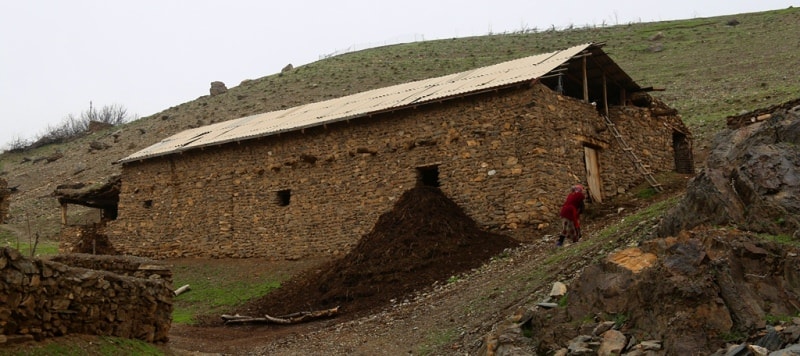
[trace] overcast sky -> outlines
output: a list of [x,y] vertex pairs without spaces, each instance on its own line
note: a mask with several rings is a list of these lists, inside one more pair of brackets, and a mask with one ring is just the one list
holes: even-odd
[[609,24],[674,20],[781,9],[800,5],[800,0],[691,0],[621,1],[445,0],[407,0],[388,2],[371,0],[281,1],[200,0],[70,1],[1,0],[0,8],[0,149],[16,138],[33,139],[49,125],[56,126],[69,114],[77,116],[93,102],[95,108],[118,103],[142,118],[209,93],[210,81],[223,81],[230,89],[245,79],[254,79],[276,73],[291,62],[295,67],[315,61],[330,53],[397,43],[479,35],[524,29]]

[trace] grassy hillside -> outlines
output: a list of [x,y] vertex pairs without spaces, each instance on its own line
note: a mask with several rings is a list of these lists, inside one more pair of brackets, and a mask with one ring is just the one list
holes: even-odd
[[[22,153],[6,153],[0,156],[0,175],[19,190],[12,199],[12,221],[4,229],[17,234],[32,223],[34,231],[49,237],[58,230],[60,209],[50,195],[57,185],[70,182],[99,183],[120,170],[113,162],[181,130],[258,113],[295,106],[404,82],[437,76],[588,42],[606,42],[605,50],[641,85],[665,89],[654,95],[680,110],[696,137],[696,149],[704,147],[711,134],[723,126],[725,116],[774,104],[800,97],[800,55],[797,49],[800,45],[800,9],[790,8],[776,11],[677,21],[630,24],[599,28],[580,28],[561,31],[534,31],[393,45],[340,55],[299,67],[289,72],[237,83],[227,83],[231,89],[225,94],[213,97],[204,96],[118,128],[96,133],[66,145],[53,145]],[[86,209],[72,209],[69,222],[86,222],[96,218],[96,213]],[[51,163],[29,161],[25,158],[45,157],[57,151],[65,156]],[[88,151],[91,141],[102,141],[112,147],[101,151]],[[733,18],[740,23],[735,26],[726,25]]]

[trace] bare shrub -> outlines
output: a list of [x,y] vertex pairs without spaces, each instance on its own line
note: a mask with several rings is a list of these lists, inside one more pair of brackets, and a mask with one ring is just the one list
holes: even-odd
[[38,148],[49,144],[69,142],[82,136],[87,133],[91,122],[98,122],[112,125],[114,126],[124,124],[137,116],[129,116],[127,109],[123,106],[118,104],[106,105],[99,109],[95,108],[90,101],[89,108],[81,113],[79,117],[75,117],[73,114],[68,114],[59,124],[54,126],[48,125],[45,129],[43,133],[39,135],[35,142],[21,148],[21,150]]
[[8,152],[16,153],[24,151],[26,147],[28,147],[31,143],[30,141],[19,136],[15,136],[11,141],[7,143],[3,149]]
[[81,120],[86,121],[87,125],[89,121],[94,121],[114,125],[114,126],[122,124],[128,121],[129,117],[126,108],[120,105],[116,104],[107,105],[98,110],[92,106],[91,101],[89,109],[81,114]]

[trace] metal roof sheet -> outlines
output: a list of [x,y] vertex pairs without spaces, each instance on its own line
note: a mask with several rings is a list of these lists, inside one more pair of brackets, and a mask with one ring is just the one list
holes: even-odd
[[532,80],[540,77],[555,69],[593,44],[583,44],[559,51],[527,57],[440,77],[416,81],[363,92],[347,96],[299,106],[283,110],[264,113],[213,124],[180,132],[118,161],[123,163],[176,153],[203,147],[257,138],[360,117],[374,113],[406,107],[501,87]]

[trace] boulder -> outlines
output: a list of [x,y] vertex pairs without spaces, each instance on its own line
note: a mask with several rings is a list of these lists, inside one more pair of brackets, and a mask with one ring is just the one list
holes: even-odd
[[211,96],[215,96],[226,93],[228,89],[224,83],[220,81],[213,81],[215,82],[211,82],[210,93]]

